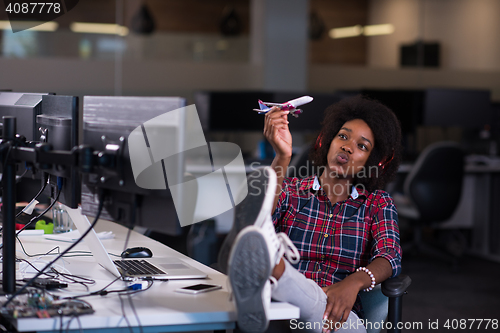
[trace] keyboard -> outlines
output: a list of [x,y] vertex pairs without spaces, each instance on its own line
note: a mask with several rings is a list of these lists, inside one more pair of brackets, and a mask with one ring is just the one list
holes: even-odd
[[131,259],[127,260],[114,260],[115,265],[122,271],[124,275],[131,276],[142,276],[161,275],[165,275],[166,273],[159,269],[155,266],[145,260],[137,259]]

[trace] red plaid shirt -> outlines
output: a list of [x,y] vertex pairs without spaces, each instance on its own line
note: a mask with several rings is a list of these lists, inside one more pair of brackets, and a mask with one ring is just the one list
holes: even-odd
[[[393,200],[386,191],[377,190],[371,193],[360,189],[354,189],[347,200],[332,204],[322,189],[313,189],[316,176],[312,176],[304,179],[292,178],[285,178],[273,219],[277,231],[286,233],[300,252],[301,260],[295,267],[308,278],[313,279],[321,288],[342,280],[361,266],[365,266],[377,257],[387,258],[392,267],[392,276],[398,275],[401,271],[401,257],[402,251],[400,246],[397,211]],[[353,309],[362,316],[361,304],[358,297]]]

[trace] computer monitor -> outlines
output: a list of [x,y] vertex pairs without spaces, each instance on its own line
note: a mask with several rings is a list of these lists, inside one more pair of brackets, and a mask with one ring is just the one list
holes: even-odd
[[195,93],[195,103],[198,110],[204,131],[211,131],[215,132],[220,131],[262,131],[264,126],[264,117],[259,115],[251,110],[259,107],[258,100],[269,102],[274,102],[274,95],[272,92],[256,91],[199,91]]
[[[36,134],[35,141],[47,143],[51,145],[53,150],[70,151],[79,144],[78,140],[79,134],[79,100],[77,96],[47,95],[43,95],[41,105],[42,113],[36,116]],[[79,171],[76,167],[63,166],[54,164],[50,169],[42,170],[50,175],[50,197],[55,200],[58,186],[58,181],[62,182],[62,186],[58,201],[72,208],[77,208],[80,202],[81,192],[81,179]]]
[[465,129],[482,129],[486,125],[490,125],[493,120],[493,111],[491,105],[491,94],[489,90],[471,89],[456,89],[435,88],[426,90],[426,94],[424,108],[424,125],[431,126],[436,126],[459,127]]
[[381,102],[393,111],[399,120],[401,125],[403,143],[403,159],[413,161],[418,155],[416,139],[417,128],[423,124],[423,111],[425,96],[425,91],[420,89],[363,89],[358,92],[365,96]]
[[[101,218],[112,220],[127,226],[141,226],[168,234],[175,235],[181,232],[172,196],[167,184],[165,189],[147,189],[137,186],[133,173],[129,151],[128,140],[130,133],[140,126],[145,131],[143,124],[147,121],[174,110],[184,107],[186,103],[184,98],[176,97],[165,97],[83,96],[83,145],[89,145],[95,150],[109,153],[108,157],[114,154],[117,164],[95,169],[89,174],[83,174],[81,203],[83,215],[95,216],[98,208],[98,193],[100,188],[106,189],[109,194],[105,200]],[[184,134],[183,130],[186,122],[185,115],[181,112],[178,117],[165,131],[165,145],[174,145],[176,150],[180,152],[184,151]],[[181,164],[176,175],[169,175],[168,182],[182,183],[184,168]],[[151,153],[151,147],[143,147]],[[163,172],[165,177],[165,166]]]
[[0,92],[0,119],[4,116],[12,116],[16,117],[17,127],[17,134],[24,136],[27,141],[34,141],[37,137],[36,116],[42,113],[42,96],[49,94],[47,93],[32,93],[10,92]]
[[422,125],[422,112],[425,95],[424,90],[398,89],[364,89],[359,92],[365,96],[379,101],[391,109],[395,113],[401,124],[403,136],[415,133],[417,126]]
[[[42,97],[50,94],[49,93],[21,92],[2,91],[0,94],[0,138],[3,138],[3,124],[1,120],[3,116],[11,116],[16,117],[16,134],[23,136],[28,141],[36,141],[38,137],[38,132],[36,124],[36,117],[42,113]],[[23,169],[18,172],[17,180],[19,188],[16,199],[19,201],[29,201],[33,198],[33,194],[37,193],[40,187],[41,174],[31,169]]]
[[264,117],[251,110],[259,108],[258,101],[281,103],[306,95],[313,97],[313,101],[299,107],[304,111],[297,120],[291,117],[290,124],[290,130],[301,132],[315,132],[319,131],[321,122],[323,118],[325,109],[329,106],[339,101],[346,94],[340,93],[280,92],[258,91],[199,91],[195,93],[195,103],[199,112],[204,131],[262,131],[264,127]]

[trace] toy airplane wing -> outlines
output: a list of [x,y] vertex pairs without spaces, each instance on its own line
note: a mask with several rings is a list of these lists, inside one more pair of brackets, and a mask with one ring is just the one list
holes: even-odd
[[260,99],[258,102],[259,105],[259,109],[252,109],[260,114],[264,114],[268,112],[273,106],[281,106],[281,104],[277,103],[270,103],[262,102]]
[[302,96],[302,97],[295,99],[289,101],[284,103],[274,103],[258,101],[260,109],[252,109],[260,114],[264,114],[268,112],[273,106],[279,106],[283,110],[289,110],[292,115],[297,118],[303,111],[296,108],[299,106],[310,102],[314,99],[309,96]]

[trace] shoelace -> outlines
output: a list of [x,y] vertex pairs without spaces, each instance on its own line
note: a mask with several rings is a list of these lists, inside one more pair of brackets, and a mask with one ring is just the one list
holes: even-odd
[[281,256],[285,255],[288,260],[291,264],[296,264],[298,263],[300,259],[300,255],[296,247],[295,246],[285,233],[281,232],[277,234],[278,239],[279,239],[281,244],[278,251],[278,258],[281,258]]
[[274,277],[271,275],[269,278],[270,283],[271,287],[271,290],[274,291],[278,286],[278,280]]

